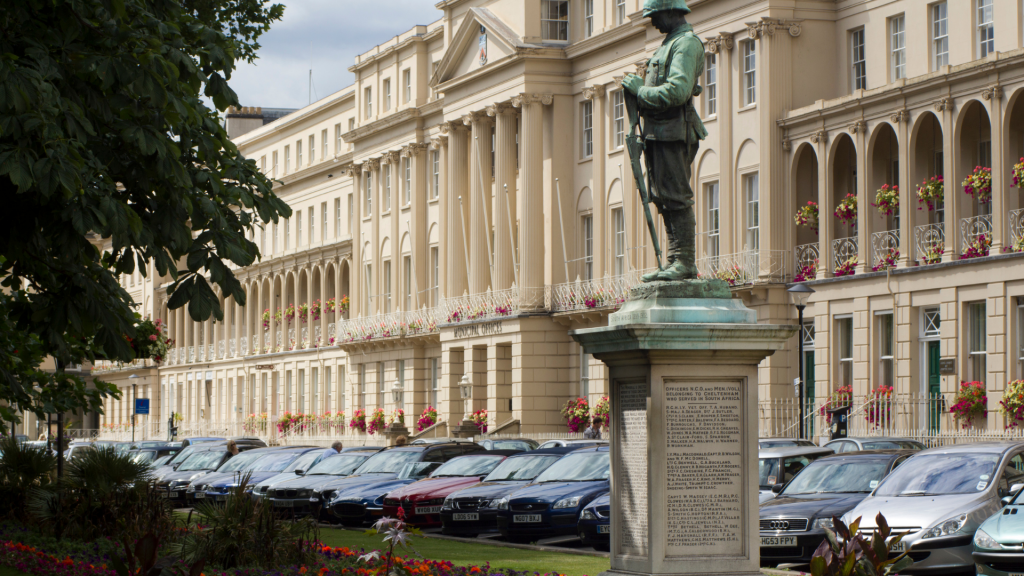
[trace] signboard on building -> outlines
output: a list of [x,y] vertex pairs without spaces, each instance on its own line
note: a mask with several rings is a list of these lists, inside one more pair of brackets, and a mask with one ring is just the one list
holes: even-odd
[[150,415],[150,399],[146,398],[136,398],[135,401],[135,415]]
[[957,375],[956,364],[956,358],[941,358],[939,362],[940,375]]
[[255,368],[257,370],[271,370],[275,369],[273,364],[268,364],[270,365],[256,365]]

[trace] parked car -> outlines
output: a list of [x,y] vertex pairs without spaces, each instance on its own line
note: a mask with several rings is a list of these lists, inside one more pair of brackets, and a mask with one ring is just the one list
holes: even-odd
[[202,477],[190,485],[188,490],[192,493],[193,500],[207,499],[216,502],[226,501],[229,492],[240,484],[243,479],[247,480],[246,494],[252,494],[254,488],[259,482],[279,474],[302,455],[322,449],[316,447],[301,446],[297,447],[282,447],[253,450],[230,460],[223,465],[216,472]]
[[810,463],[786,485],[777,484],[772,488],[779,491],[778,496],[763,503],[760,508],[761,565],[776,565],[781,563],[808,564],[815,550],[826,537],[824,529],[834,529],[832,517],[840,517],[861,502],[879,483],[885,476],[915,453],[911,450],[890,450],[886,451],[865,451],[824,456]]
[[157,457],[155,460],[150,463],[150,467],[154,470],[167,464],[174,455],[175,454],[165,454],[167,455]]
[[1011,496],[1003,498],[1004,507],[984,522],[975,533],[973,541],[973,557],[978,574],[993,576],[1011,576],[1017,574],[1024,574],[1024,552],[1020,543],[1024,540],[1024,513],[1021,508],[1024,504],[1024,500],[1021,496],[1024,490],[1018,490]]
[[582,510],[577,526],[579,538],[584,544],[592,547],[597,550],[606,552],[610,550],[610,534],[611,530],[610,513],[610,494],[606,493],[592,501]]
[[[153,478],[158,481],[169,474],[175,471],[183,462],[195,453],[199,451],[216,450],[226,450],[227,441],[222,439],[207,441],[208,442],[194,443],[183,447],[181,451],[164,465],[153,470]],[[235,442],[240,451],[244,451],[253,449],[266,447],[266,444],[261,440],[242,439]]]
[[[188,487],[194,480],[217,470],[223,463],[232,458],[232,454],[228,452],[223,444],[218,443],[207,447],[201,448],[197,446],[197,450],[176,466],[174,470],[164,475],[155,482],[156,486],[174,506],[184,506],[188,504],[186,493]],[[257,448],[250,446],[239,446],[240,454]]]
[[505,539],[512,541],[534,541],[542,538],[563,535],[576,535],[580,511],[594,499],[609,491],[610,464],[608,447],[580,449],[562,458],[538,476],[534,482],[499,500],[497,507],[499,511],[497,520],[499,531]]
[[441,511],[446,498],[455,491],[478,483],[509,456],[520,452],[508,450],[491,450],[455,458],[445,463],[432,472],[428,478],[417,481],[388,493],[384,500],[384,516],[396,517],[400,506],[404,511],[404,516],[409,524],[417,526],[435,526],[441,524]]
[[87,452],[95,452],[96,449],[89,443],[82,442],[80,443],[72,443],[64,453],[64,457],[65,461],[70,462],[74,461],[82,457],[83,454]]
[[490,532],[498,532],[496,502],[532,481],[540,474],[564,456],[578,449],[574,447],[561,447],[557,448],[541,449],[521,453],[511,456],[502,462],[479,483],[456,491],[446,498],[441,512],[442,534],[471,537]]
[[538,449],[539,443],[531,439],[483,439],[476,443],[488,450],[502,450],[529,451]]
[[[304,474],[313,467],[314,463],[320,459],[321,453],[315,450],[301,455],[277,474],[254,484],[253,497],[266,497],[269,489],[275,485],[285,481],[292,480]],[[354,460],[356,468],[365,458],[358,458]]]
[[384,495],[394,489],[424,477],[433,471],[427,466],[404,469],[406,464],[424,462],[441,464],[459,456],[485,451],[482,447],[474,443],[461,442],[442,444],[414,444],[386,449],[373,456],[349,477],[330,484],[331,494],[322,494],[320,502],[330,510],[330,515],[348,525],[356,525],[382,515]]
[[901,438],[889,437],[857,437],[855,438],[836,439],[827,443],[822,447],[833,449],[836,453],[841,453],[864,450],[913,450],[918,451],[927,448],[924,444],[919,441]]
[[759,504],[775,497],[772,488],[777,484],[785,484],[811,462],[821,457],[833,454],[833,450],[819,447],[785,447],[759,450],[758,476],[759,492]]
[[857,506],[842,517],[845,523],[861,517],[861,531],[870,534],[876,528],[875,518],[880,512],[894,531],[907,533],[899,545],[900,550],[906,549],[915,563],[901,574],[944,574],[975,573],[972,541],[979,526],[1004,506],[1000,500],[1024,486],[1024,443],[981,443],[927,449],[917,453],[883,480],[874,491]]
[[165,446],[161,447],[142,448],[130,450],[128,453],[134,461],[148,464],[153,468],[156,461],[163,456],[172,456],[183,450],[178,446]]
[[790,447],[815,447],[817,446],[813,441],[793,438],[760,438],[758,442],[759,449],[764,449]]
[[412,445],[427,444],[437,444],[460,443],[475,443],[472,439],[464,438],[434,437],[436,438],[421,438],[413,440],[410,444]]
[[609,445],[609,441],[604,439],[558,439],[556,440],[550,440],[546,441],[539,446],[538,449],[554,448],[559,447],[574,447],[579,448],[605,446]]
[[192,437],[181,440],[182,446],[187,447],[191,445],[204,443],[211,442],[225,442],[228,440],[226,438],[218,437]]

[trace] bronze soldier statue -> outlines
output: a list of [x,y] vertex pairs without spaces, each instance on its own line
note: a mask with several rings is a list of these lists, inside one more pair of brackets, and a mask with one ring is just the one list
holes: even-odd
[[[708,134],[693,105],[693,97],[699,95],[702,89],[698,81],[704,70],[704,46],[684,17],[691,12],[684,0],[645,0],[643,15],[650,18],[654,27],[666,35],[663,43],[648,62],[645,79],[633,74],[626,75],[622,82],[630,115],[632,145],[628,146],[656,252],[659,258],[659,270],[643,276],[643,282],[697,279],[696,256],[696,220],[694,210],[694,194],[690,184],[692,168],[700,143]],[[667,267],[660,269],[660,251],[647,202],[654,203],[664,220],[668,238]],[[648,195],[639,165],[639,154],[642,150],[645,159],[649,189]],[[634,135],[638,118],[643,119],[641,136]]]

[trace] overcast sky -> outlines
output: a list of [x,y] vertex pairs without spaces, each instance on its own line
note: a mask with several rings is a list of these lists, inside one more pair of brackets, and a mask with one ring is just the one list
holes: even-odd
[[313,102],[352,84],[353,76],[347,69],[353,65],[355,56],[366,51],[419,24],[428,24],[440,18],[444,13],[434,8],[435,0],[277,0],[286,5],[283,19],[275,24],[260,39],[259,59],[252,65],[242,65],[233,73],[229,83],[238,95],[241,105],[274,108],[300,108],[309,104],[309,72],[312,56]]

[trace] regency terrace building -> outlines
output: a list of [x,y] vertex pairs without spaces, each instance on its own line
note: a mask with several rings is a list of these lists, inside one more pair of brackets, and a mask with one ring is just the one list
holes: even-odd
[[[236,273],[249,294],[246,308],[225,299],[225,322],[194,323],[181,310],[167,311],[163,280],[124,279],[144,310],[168,321],[176,347],[162,366],[95,367],[94,374],[151,399],[150,431],[162,434],[169,414],[180,413],[187,425],[241,422],[248,413],[309,413],[404,408],[409,426],[427,405],[437,406],[440,420],[453,426],[465,417],[459,383],[470,383],[472,410],[486,409],[491,431],[534,433],[565,431],[559,409],[571,398],[587,396],[593,405],[609,388],[602,365],[581,352],[568,331],[601,325],[655,261],[623,145],[627,124],[620,85],[623,74],[639,71],[663,39],[641,15],[639,0],[445,0],[437,4],[439,18],[370,48],[354,60],[354,85],[264,126],[257,108],[232,110],[227,121],[240,149],[278,182],[275,190],[294,210],[293,217],[255,232],[263,260]],[[902,427],[937,431],[957,426],[934,412],[913,409],[913,399],[940,393],[950,403],[961,379],[985,382],[990,413],[974,425],[1002,430],[1004,421],[995,411],[1009,381],[1023,377],[1024,271],[1021,189],[1013,187],[1012,169],[1024,152],[1024,8],[1019,0],[778,1],[692,0],[689,20],[707,48],[703,92],[695,103],[709,131],[692,172],[698,197],[699,266],[703,274],[727,279],[765,323],[795,323],[797,314],[785,291],[793,278],[806,278],[816,291],[805,312],[808,393],[819,406],[836,390],[849,385],[856,406],[881,386],[893,386],[900,401],[892,417]],[[798,369],[797,338],[788,349],[763,361],[759,385],[763,414],[792,400]],[[991,199],[965,194],[961,183],[980,166],[991,168]],[[919,203],[916,185],[936,175],[944,180],[944,202]],[[105,406],[104,424],[128,422],[130,394]],[[793,214],[813,200],[819,208],[818,225],[797,226]],[[883,210],[872,205],[882,185],[899,186]],[[305,317],[273,311],[317,302],[320,310]],[[832,214],[855,199],[860,209],[855,223]],[[772,433],[794,434],[793,419],[780,418]]]

